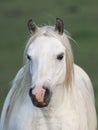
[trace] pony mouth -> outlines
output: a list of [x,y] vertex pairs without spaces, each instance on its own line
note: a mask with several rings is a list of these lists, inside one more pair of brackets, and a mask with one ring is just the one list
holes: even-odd
[[46,92],[44,96],[44,101],[43,102],[39,102],[36,98],[36,96],[32,94],[32,87],[29,91],[29,95],[34,106],[35,106],[39,108],[43,108],[48,106],[50,102],[52,94],[47,88],[46,91]]

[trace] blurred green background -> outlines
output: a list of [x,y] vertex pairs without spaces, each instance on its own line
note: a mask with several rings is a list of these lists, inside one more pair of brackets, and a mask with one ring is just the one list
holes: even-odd
[[81,66],[89,75],[92,81],[94,87],[95,93],[96,104],[97,114],[98,112],[98,0],[39,0],[0,0],[0,113],[2,108],[5,97],[9,90],[13,79],[20,67],[22,66],[23,62],[23,53],[25,46],[26,43],[29,37],[29,33],[27,27],[27,23],[28,19],[32,18],[38,25],[42,25],[47,24],[54,25],[56,17],[60,17],[64,20],[65,28],[70,33],[72,37],[76,42],[76,43],[71,40],[71,44],[72,46],[75,59],[75,63]]

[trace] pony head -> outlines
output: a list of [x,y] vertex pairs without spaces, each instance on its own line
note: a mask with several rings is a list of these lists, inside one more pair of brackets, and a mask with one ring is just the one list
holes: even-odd
[[28,27],[31,34],[31,38],[30,38],[26,47],[25,54],[27,58],[27,63],[29,64],[29,68],[32,81],[31,86],[29,93],[29,94],[34,105],[38,107],[44,107],[48,106],[49,102],[51,101],[51,97],[54,92],[55,94],[55,89],[57,89],[57,87],[63,85],[66,87],[67,87],[71,86],[72,82],[73,72],[73,58],[71,49],[67,35],[64,32],[64,25],[62,20],[58,18],[57,17],[55,27],[53,26],[44,26],[39,28],[37,25],[30,20],[28,22]]

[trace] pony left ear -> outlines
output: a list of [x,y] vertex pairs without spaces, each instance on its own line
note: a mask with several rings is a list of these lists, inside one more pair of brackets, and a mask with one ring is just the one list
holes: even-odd
[[64,25],[63,20],[59,19],[61,18],[56,18],[56,20],[55,31],[59,31],[57,32],[62,35],[64,31]]
[[37,25],[34,23],[33,23],[32,19],[30,19],[27,24],[29,31],[31,34],[35,33],[38,29]]

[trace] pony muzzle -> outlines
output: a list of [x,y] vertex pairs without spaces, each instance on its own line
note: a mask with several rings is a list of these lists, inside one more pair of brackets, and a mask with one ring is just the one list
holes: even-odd
[[52,91],[48,90],[50,89],[44,86],[41,88],[39,88],[35,87],[30,89],[29,92],[30,97],[32,102],[34,106],[41,108],[43,107],[47,107],[50,101],[52,93],[50,92]]

